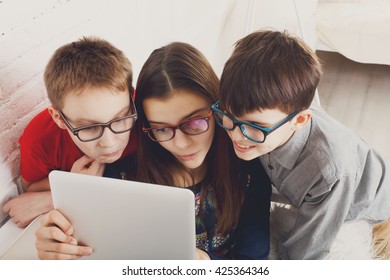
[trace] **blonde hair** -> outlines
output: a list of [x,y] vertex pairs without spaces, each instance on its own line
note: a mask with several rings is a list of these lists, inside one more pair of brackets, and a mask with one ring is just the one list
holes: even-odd
[[94,37],[84,37],[79,40],[65,45],[56,50],[46,67],[44,74],[44,79],[47,92],[49,99],[55,108],[62,109],[65,96],[72,91],[77,91],[81,92],[85,89],[91,87],[104,87],[109,88],[115,91],[125,91],[127,88],[131,94],[133,92],[132,79],[133,74],[131,63],[121,51],[105,40]]
[[382,223],[373,226],[373,237],[375,246],[376,254],[376,258],[381,259],[390,259],[390,217],[389,219]]

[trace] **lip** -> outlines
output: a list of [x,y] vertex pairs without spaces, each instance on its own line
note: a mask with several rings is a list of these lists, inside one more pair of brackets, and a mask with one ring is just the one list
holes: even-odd
[[254,146],[250,146],[241,144],[236,143],[238,142],[233,142],[234,149],[239,152],[242,153],[246,153],[250,151],[254,148]]
[[178,156],[181,160],[186,161],[194,160],[196,158],[197,154],[198,153],[194,153],[192,154],[182,155]]
[[102,156],[107,158],[114,157],[118,155],[119,151],[114,151],[114,152],[103,154]]

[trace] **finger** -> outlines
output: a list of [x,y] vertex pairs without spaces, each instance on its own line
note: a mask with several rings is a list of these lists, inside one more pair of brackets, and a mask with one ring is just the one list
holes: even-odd
[[71,172],[77,172],[89,166],[94,159],[93,159],[86,155],[82,156],[82,157],[75,161],[71,169]]
[[[43,254],[42,258],[53,258],[53,257],[47,256],[43,256],[46,254],[43,252],[49,252],[64,256],[67,255],[66,259],[67,258],[71,258],[73,259],[78,257],[91,255],[93,251],[91,247],[85,246],[81,246],[70,244],[57,242],[46,239],[36,239],[35,245],[38,251],[42,253]],[[54,258],[58,258],[59,257],[55,257]]]
[[49,227],[42,227],[38,228],[35,234],[36,236],[36,240],[50,240],[53,242],[57,242],[71,244],[76,245],[77,241],[71,236],[70,235],[66,235],[61,229],[55,226],[51,226]]
[[56,209],[50,211],[46,214],[42,220],[41,225],[42,227],[46,227],[53,226],[57,227],[66,235],[72,235],[73,233],[73,228],[71,224],[61,212]]
[[61,254],[55,252],[45,251],[38,250],[37,252],[38,254],[38,258],[42,260],[73,260],[78,259],[82,256],[73,255]]

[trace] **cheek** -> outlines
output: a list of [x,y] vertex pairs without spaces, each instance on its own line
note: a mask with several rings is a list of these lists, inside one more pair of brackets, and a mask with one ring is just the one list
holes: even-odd
[[85,142],[80,141],[77,137],[72,134],[70,134],[71,137],[76,146],[80,149],[82,153],[92,158],[96,158],[97,156],[98,146],[97,141]]
[[280,146],[284,143],[291,133],[291,131],[287,126],[286,128],[282,127],[281,128],[273,132],[269,135],[267,137],[265,143],[268,146],[274,148],[276,148]]
[[119,141],[123,143],[126,146],[130,139],[130,137],[137,137],[137,135],[135,134],[131,134],[130,130],[129,132],[118,134],[117,134]]
[[210,125],[210,127],[208,131],[203,134],[203,137],[201,141],[203,142],[206,147],[207,145],[207,149],[211,149],[210,148],[214,138],[215,127],[214,125]]
[[95,152],[97,149],[94,143],[95,142],[82,142],[77,139],[79,141],[75,142],[75,143],[78,148],[86,155],[92,158],[95,158]]

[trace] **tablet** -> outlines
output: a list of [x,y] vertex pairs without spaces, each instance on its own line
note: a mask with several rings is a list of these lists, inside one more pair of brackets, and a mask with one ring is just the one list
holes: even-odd
[[92,255],[84,258],[89,259],[130,259],[144,260],[153,259],[159,260],[186,259],[195,259],[195,202],[193,192],[188,189],[94,176],[73,173],[61,171],[51,171],[49,177],[54,207],[63,213],[67,217],[74,227],[74,236],[80,243],[91,247],[95,250]]

